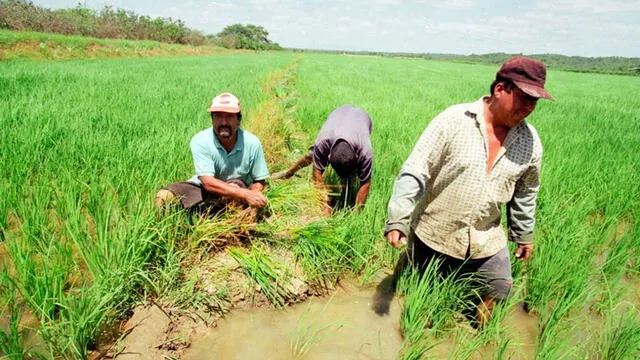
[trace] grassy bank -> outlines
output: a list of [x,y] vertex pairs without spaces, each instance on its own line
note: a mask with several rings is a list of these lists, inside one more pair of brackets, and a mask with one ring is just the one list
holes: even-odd
[[97,58],[165,56],[172,55],[207,55],[232,51],[221,47],[180,45],[151,41],[116,40],[76,36],[70,36],[36,32],[14,31],[0,29],[0,60],[29,59],[74,59]]

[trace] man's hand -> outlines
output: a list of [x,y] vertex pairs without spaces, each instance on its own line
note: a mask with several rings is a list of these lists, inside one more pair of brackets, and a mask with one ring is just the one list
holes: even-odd
[[397,248],[402,244],[406,242],[406,236],[401,231],[397,230],[390,230],[386,235],[386,237],[389,243],[392,247]]
[[515,252],[515,257],[520,260],[526,260],[530,258],[533,252],[533,244],[518,244],[518,246]]
[[248,205],[254,208],[260,208],[264,207],[267,203],[267,199],[262,193],[262,192],[255,190],[248,190],[247,188],[244,198]]

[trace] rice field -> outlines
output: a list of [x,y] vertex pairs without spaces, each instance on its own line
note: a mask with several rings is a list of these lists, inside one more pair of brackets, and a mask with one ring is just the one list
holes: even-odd
[[[237,291],[250,292],[253,306],[284,307],[313,295],[330,294],[336,282],[346,276],[355,277],[364,286],[376,287],[378,274],[391,272],[399,254],[381,236],[395,176],[424,128],[435,115],[452,104],[476,100],[486,93],[498,67],[419,60],[286,52],[135,59],[0,62],[0,164],[0,358],[84,359],[97,356],[104,334],[128,318],[136,303],[152,302],[218,318],[237,307]],[[640,260],[640,162],[636,153],[640,146],[640,78],[563,72],[550,70],[547,82],[556,102],[541,102],[528,120],[537,128],[545,149],[538,209],[534,257],[527,263],[514,262],[516,296],[496,310],[495,315],[483,330],[471,330],[459,316],[470,304],[464,285],[426,273],[421,279],[409,273],[400,283],[398,296],[402,298],[401,325],[404,341],[398,359],[440,358],[633,359],[640,357]],[[153,210],[152,197],[161,186],[188,179],[193,171],[188,145],[191,136],[211,124],[205,110],[214,94],[230,90],[243,102],[243,126],[262,137],[271,173],[286,167],[309,146],[327,115],[338,106],[349,103],[366,109],[373,118],[374,174],[369,198],[364,211],[324,217],[307,171],[290,181],[272,182],[267,192],[271,205],[258,223],[249,225],[236,221],[242,210],[209,219],[193,218],[177,210],[162,215]],[[514,336],[509,314],[524,304],[535,324],[535,340],[525,351]]]

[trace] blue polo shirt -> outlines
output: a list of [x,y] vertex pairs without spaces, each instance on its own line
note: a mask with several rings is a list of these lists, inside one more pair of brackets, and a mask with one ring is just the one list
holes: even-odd
[[220,180],[225,181],[240,179],[248,186],[257,181],[267,179],[269,175],[261,143],[257,137],[249,132],[239,128],[237,140],[233,149],[227,153],[214,134],[213,128],[208,128],[195,134],[190,143],[196,175],[187,181],[200,185],[199,176],[212,176]]

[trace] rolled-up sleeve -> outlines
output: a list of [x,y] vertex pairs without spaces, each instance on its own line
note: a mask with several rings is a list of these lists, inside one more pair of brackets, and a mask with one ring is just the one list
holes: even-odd
[[530,166],[520,178],[516,182],[514,194],[511,200],[507,205],[507,220],[509,231],[509,239],[520,244],[528,244],[533,243],[535,220],[535,212],[539,185],[541,161],[541,157],[538,157],[532,161]]

